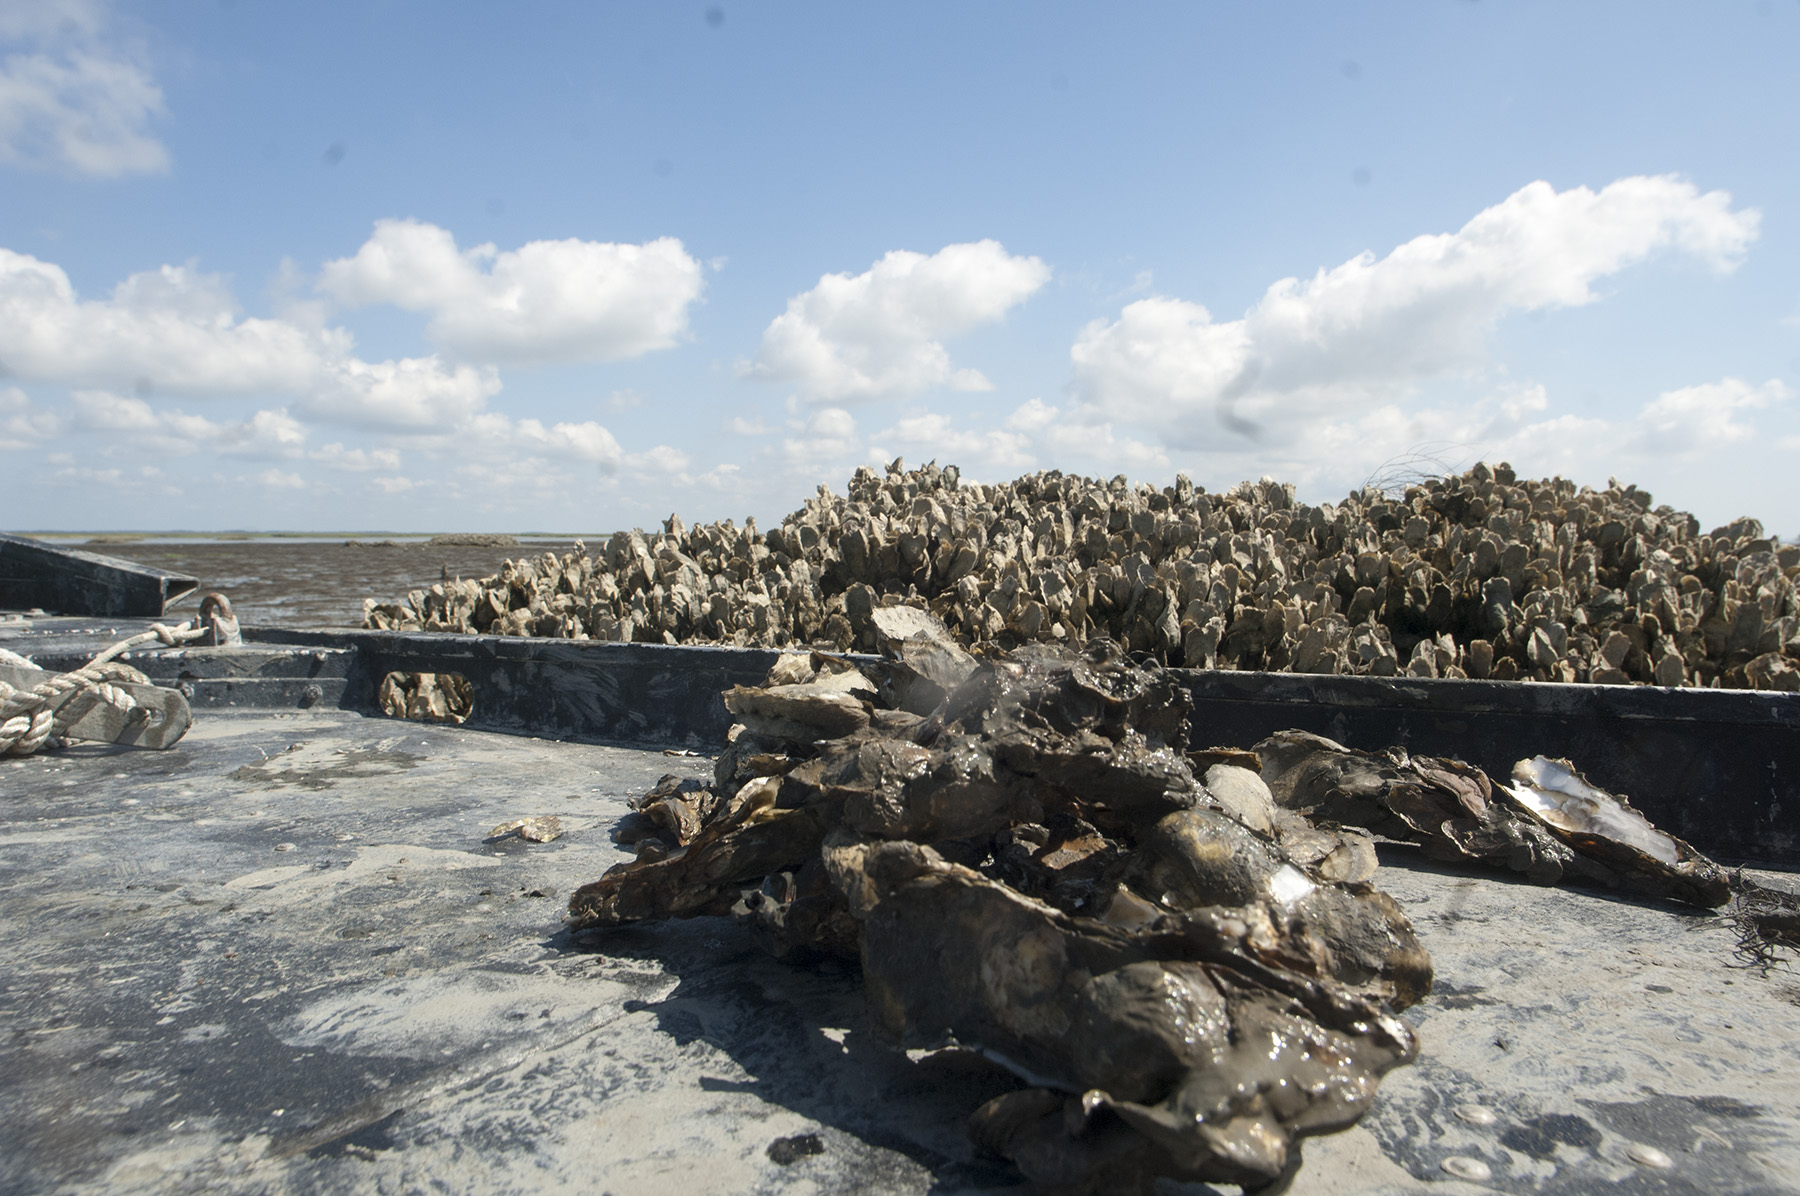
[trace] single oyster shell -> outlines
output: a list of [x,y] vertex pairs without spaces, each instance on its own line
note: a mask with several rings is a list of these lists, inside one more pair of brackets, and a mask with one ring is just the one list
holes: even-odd
[[[833,738],[849,734],[868,725],[869,711],[856,694],[827,681],[815,681],[806,684],[780,685],[768,688],[734,687],[724,692],[724,701],[728,710],[754,728],[761,720],[801,739]],[[864,686],[865,691],[872,691],[873,686]]]
[[1566,760],[1538,756],[1515,763],[1513,770],[1514,787],[1501,787],[1517,807],[1580,852],[1609,866],[1618,876],[1612,883],[1652,895],[1668,896],[1711,908],[1725,904],[1731,895],[1725,871],[1686,842],[1656,828],[1625,799],[1594,786]]
[[563,835],[563,829],[560,820],[554,816],[537,816],[507,822],[496,826],[490,831],[488,839],[492,841],[516,835],[521,840],[534,843],[548,843]]
[[1521,872],[1536,883],[1555,884],[1568,872],[1608,882],[1612,873],[1594,865],[1538,823],[1492,801],[1492,784],[1482,771],[1457,760],[1407,756],[1402,750],[1377,755],[1356,751],[1321,736],[1293,730],[1280,732],[1256,745],[1263,762],[1262,776],[1278,805],[1318,826],[1363,827],[1375,834],[1419,843],[1429,858],[1454,862],[1479,861]]

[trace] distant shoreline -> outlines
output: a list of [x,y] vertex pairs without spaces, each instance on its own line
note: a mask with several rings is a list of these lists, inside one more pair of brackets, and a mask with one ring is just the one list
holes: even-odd
[[570,543],[579,539],[591,544],[603,544],[613,532],[564,533],[542,532],[484,533],[403,533],[378,531],[260,532],[209,532],[180,530],[152,532],[108,531],[68,531],[46,532],[23,530],[9,533],[67,546],[122,546],[140,544],[239,543],[337,543],[355,546],[433,547],[456,546],[503,546],[502,535],[519,544]]

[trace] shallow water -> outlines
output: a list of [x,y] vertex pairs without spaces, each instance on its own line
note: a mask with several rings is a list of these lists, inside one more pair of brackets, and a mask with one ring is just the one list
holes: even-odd
[[[506,559],[570,551],[572,540],[523,541],[511,547],[452,547],[403,542],[393,546],[347,546],[343,540],[300,542],[284,539],[171,543],[63,543],[68,547],[116,557],[161,570],[186,574],[200,580],[201,590],[171,607],[170,614],[185,616],[197,609],[198,595],[214,589],[226,594],[242,624],[294,627],[361,626],[364,597],[385,601],[401,600],[410,589],[427,587],[444,576],[476,578],[497,574]],[[588,539],[589,551],[605,540]]]

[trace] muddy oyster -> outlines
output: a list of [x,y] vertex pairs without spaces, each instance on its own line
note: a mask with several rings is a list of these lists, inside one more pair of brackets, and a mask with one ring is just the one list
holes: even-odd
[[1361,827],[1384,837],[1419,843],[1429,858],[1450,862],[1477,861],[1518,871],[1537,883],[1554,884],[1568,876],[1710,907],[1724,904],[1730,896],[1724,871],[1688,844],[1655,828],[1624,799],[1592,786],[1566,762],[1537,757],[1514,766],[1515,786],[1495,786],[1483,771],[1458,760],[1409,756],[1402,748],[1367,754],[1307,732],[1285,731],[1257,744],[1263,777],[1280,807],[1303,814],[1312,825]]
[[1262,1186],[1279,1178],[1298,1157],[1293,1144],[1303,1136],[1345,1128],[1367,1111],[1383,1073],[1416,1057],[1411,1029],[1365,997],[1266,961],[1246,923],[1228,915],[1168,918],[1135,930],[1067,914],[908,842],[871,847],[862,862],[876,897],[863,926],[864,978],[876,1023],[904,1046],[977,1048],[1029,1080],[1031,1086],[992,1100],[972,1117],[971,1132],[982,1145],[1012,1160],[1030,1181],[1060,1191],[1114,1192],[1144,1189],[1158,1176]]
[[[975,1112],[971,1132],[1036,1182],[1070,1191],[1123,1191],[1161,1176],[1265,1185],[1295,1165],[1299,1138],[1348,1126],[1366,1110],[1383,1073],[1415,1057],[1412,1033],[1390,1013],[1430,990],[1431,963],[1397,904],[1368,884],[1367,835],[1310,828],[1304,817],[1279,807],[1251,769],[1215,763],[1202,780],[1188,763],[1187,694],[1167,673],[1130,664],[1110,641],[978,661],[945,651],[945,629],[907,617],[861,687],[828,655],[784,655],[763,686],[735,689],[726,700],[740,720],[707,788],[665,779],[632,816],[640,855],[573,894],[569,920],[576,929],[731,911],[782,958],[835,953],[860,960],[873,1020],[899,1047],[975,1049],[1010,1068],[1029,1086]],[[943,695],[932,710],[916,712],[927,682]]]
[[1449,862],[1480,861],[1521,872],[1537,883],[1554,884],[1569,870],[1582,871],[1574,850],[1531,820],[1521,819],[1496,801],[1486,774],[1460,761],[1411,756],[1400,750],[1366,754],[1309,732],[1284,731],[1261,742],[1255,747],[1263,765],[1261,775],[1281,808],[1301,814],[1312,825],[1362,828],[1387,838],[1420,843],[1429,858]]

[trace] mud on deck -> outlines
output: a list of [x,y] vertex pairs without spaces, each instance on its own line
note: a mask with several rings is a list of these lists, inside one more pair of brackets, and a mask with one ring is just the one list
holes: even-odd
[[[870,1039],[854,969],[778,965],[727,920],[701,919],[571,941],[559,922],[569,891],[625,856],[608,834],[630,798],[667,772],[706,775],[711,761],[648,750],[543,741],[324,711],[206,714],[176,750],[158,753],[91,747],[0,763],[0,1025],[0,1192],[668,1192],[982,1192],[1017,1183],[1004,1166],[976,1156],[962,1133],[967,1112],[1015,1081],[978,1060],[950,1055],[909,1061]],[[1800,1164],[1800,974],[1743,968],[1733,927],[1718,915],[1443,870],[1393,848],[1376,882],[1403,902],[1437,965],[1438,989],[1406,1016],[1422,1033],[1422,1059],[1385,1080],[1377,1108],[1349,1133],[1309,1141],[1296,1192],[1793,1192]],[[568,832],[550,844],[483,840],[496,823],[553,813]],[[1441,1169],[1450,1155],[1485,1162],[1493,1178],[1473,1185]],[[1457,1115],[1468,1104],[1493,1111],[1490,1126]]]

